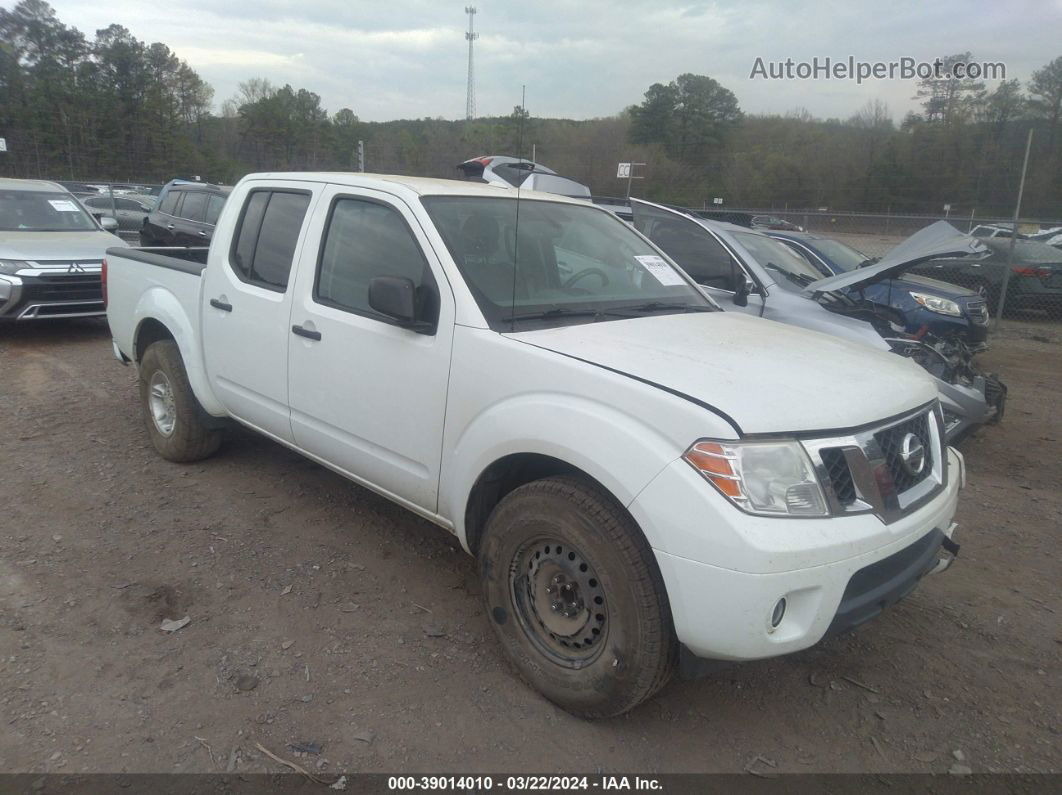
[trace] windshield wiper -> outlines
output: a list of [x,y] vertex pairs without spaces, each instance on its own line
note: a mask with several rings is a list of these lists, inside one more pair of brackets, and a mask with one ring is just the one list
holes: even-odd
[[652,301],[641,304],[598,309],[576,309],[565,307],[556,307],[539,312],[526,313],[513,315],[505,319],[511,322],[530,320],[549,320],[562,318],[591,317],[596,321],[608,317],[630,318],[646,313],[661,311],[674,311],[678,310],[699,312],[714,311],[714,307],[703,305]]
[[583,309],[572,309],[564,307],[556,307],[539,312],[515,314],[506,319],[510,322],[528,320],[547,320],[564,317],[596,317],[602,314],[599,310]]
[[687,312],[706,312],[715,311],[714,307],[707,305],[652,301],[647,303],[610,308],[601,312],[607,314],[621,314],[627,312],[635,312],[644,313],[662,311],[670,311],[681,310]]
[[784,269],[772,262],[768,262],[766,267],[779,273],[790,281],[802,287],[812,284],[815,280],[808,276],[791,272]]

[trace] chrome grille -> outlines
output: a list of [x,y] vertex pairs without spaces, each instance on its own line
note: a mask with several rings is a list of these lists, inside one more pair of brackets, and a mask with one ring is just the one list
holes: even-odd
[[[887,523],[894,521],[918,507],[942,489],[946,481],[943,422],[939,404],[934,404],[880,426],[854,430],[846,435],[802,440],[824,486],[833,514],[874,513]],[[917,449],[922,446],[922,467],[917,467]],[[904,465],[906,440],[909,465]]]
[[826,448],[821,450],[821,458],[826,470],[828,480],[839,503],[845,506],[853,504],[857,498],[855,486],[849,465],[841,448]]
[[[929,421],[929,413],[926,412],[875,434],[875,438],[878,442],[885,456],[885,460],[894,485],[898,492],[905,492],[926,478],[932,470],[932,449],[930,444]],[[904,440],[912,433],[924,450],[924,457],[920,471],[914,472],[905,465],[902,453]]]

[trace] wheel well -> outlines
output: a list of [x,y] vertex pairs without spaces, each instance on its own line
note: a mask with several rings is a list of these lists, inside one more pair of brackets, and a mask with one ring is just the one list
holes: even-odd
[[580,469],[562,460],[541,454],[521,453],[503,457],[486,468],[480,475],[471,491],[467,502],[465,516],[465,541],[472,554],[476,554],[488,519],[495,506],[509,493],[524,484],[544,478],[559,475],[578,475],[600,486],[596,481]]
[[161,340],[174,339],[173,335],[166,326],[156,319],[148,318],[143,321],[137,330],[134,347],[134,358],[136,362],[140,361],[144,353],[151,344]]

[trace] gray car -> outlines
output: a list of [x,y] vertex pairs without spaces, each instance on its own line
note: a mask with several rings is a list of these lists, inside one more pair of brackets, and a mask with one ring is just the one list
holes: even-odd
[[114,218],[96,219],[68,192],[56,183],[33,180],[0,179],[0,321],[25,321],[54,318],[99,316],[105,314],[101,277],[103,257],[107,248],[127,245],[111,233],[118,229]]
[[981,245],[949,226],[944,230],[931,226],[901,244],[875,265],[850,274],[823,279],[820,272],[780,242],[757,230],[704,219],[675,209],[632,199],[635,226],[683,268],[720,305],[746,313],[820,332],[911,358],[935,377],[944,414],[947,438],[952,442],[996,416],[996,410],[986,397],[987,378],[967,367],[943,366],[948,351],[905,334],[903,327],[835,291],[875,277],[887,278],[891,270],[933,256],[974,254]]
[[86,206],[93,215],[99,218],[104,217],[114,217],[118,223],[120,231],[127,232],[138,232],[143,226],[144,222],[154,205],[154,201],[149,201],[140,196],[114,196],[113,201],[109,195],[99,195],[82,199],[82,204]]

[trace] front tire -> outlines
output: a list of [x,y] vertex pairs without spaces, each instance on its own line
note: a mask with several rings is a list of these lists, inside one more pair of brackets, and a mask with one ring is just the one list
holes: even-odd
[[158,453],[167,460],[184,463],[204,459],[216,452],[221,443],[222,435],[219,429],[208,427],[204,413],[192,391],[177,344],[171,340],[163,340],[151,344],[142,356],[139,368],[139,388],[145,423],[153,445]]
[[591,482],[564,475],[527,483],[507,495],[491,513],[478,555],[486,612],[509,658],[524,679],[545,696],[569,712],[589,719],[623,714],[653,695],[669,680],[675,664],[677,646],[662,578],[648,543],[624,508],[612,497]]

